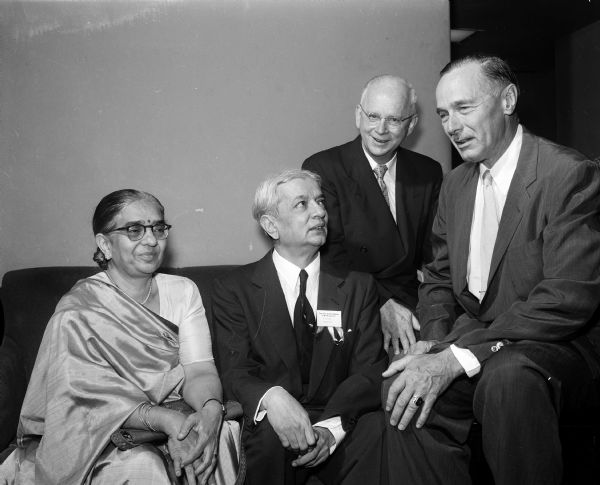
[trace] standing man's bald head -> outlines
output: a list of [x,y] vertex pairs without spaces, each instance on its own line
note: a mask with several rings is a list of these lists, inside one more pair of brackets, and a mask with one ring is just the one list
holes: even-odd
[[416,105],[417,97],[412,85],[400,77],[389,75],[382,75],[371,79],[365,86],[362,92],[360,103],[356,106],[355,117],[356,125],[360,132],[364,149],[379,164],[387,163],[394,155],[398,147],[414,129],[417,123]]
[[414,109],[417,101],[417,95],[412,85],[407,81],[401,77],[385,74],[386,75],[381,75],[371,78],[364,86],[361,95],[361,105],[365,100],[365,98],[368,93],[382,89],[391,89],[404,94],[410,105],[409,108]]

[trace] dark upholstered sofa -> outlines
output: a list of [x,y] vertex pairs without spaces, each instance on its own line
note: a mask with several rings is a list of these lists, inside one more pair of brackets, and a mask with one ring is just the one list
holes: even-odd
[[[10,271],[4,275],[0,289],[0,301],[4,316],[4,336],[0,349],[0,463],[4,459],[15,436],[20,409],[45,327],[60,298],[79,280],[97,272],[99,268],[89,267],[48,267]],[[561,427],[566,469],[564,484],[595,484],[600,482],[600,410],[590,410],[589,414],[565,419]],[[235,266],[197,266],[175,269],[165,269],[164,272],[187,276],[198,285],[211,322],[211,289],[214,278],[230,270]],[[476,425],[470,439],[473,454],[472,473],[475,484],[492,484],[480,447],[480,430]]]

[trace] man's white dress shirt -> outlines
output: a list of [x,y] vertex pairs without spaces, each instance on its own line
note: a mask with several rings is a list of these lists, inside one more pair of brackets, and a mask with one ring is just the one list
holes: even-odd
[[[523,128],[520,124],[512,141],[506,150],[490,170],[493,180],[493,189],[498,215],[498,220],[500,220],[510,185],[516,169],[522,143]],[[480,175],[478,181],[471,229],[467,273],[467,283],[470,288],[474,287],[486,289],[488,282],[480,282],[481,268],[480,253],[479,249],[483,212],[483,174],[488,168],[481,162],[479,166]],[[451,345],[450,347],[455,356],[462,366],[469,377],[476,375],[480,370],[480,363],[471,351]],[[473,294],[481,301],[486,291],[478,291]]]

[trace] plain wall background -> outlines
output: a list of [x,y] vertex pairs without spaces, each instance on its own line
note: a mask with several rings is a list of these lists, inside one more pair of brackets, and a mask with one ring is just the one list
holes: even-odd
[[11,269],[60,265],[91,265],[94,245],[90,216],[102,195],[126,186],[153,192],[166,206],[168,221],[174,225],[167,265],[178,266],[251,262],[261,257],[269,246],[249,215],[255,186],[269,173],[296,166],[313,153],[356,137],[353,111],[364,83],[374,75],[387,72],[400,74],[414,84],[419,98],[420,124],[405,146],[430,156],[449,168],[451,151],[435,113],[434,91],[439,71],[449,59],[449,17],[447,0],[217,0],[172,2],[110,2],[16,2],[0,4],[0,276]]
[[576,148],[589,157],[594,158],[600,157],[600,48],[600,22],[596,22],[560,39],[556,46],[557,106],[557,138],[560,143]]

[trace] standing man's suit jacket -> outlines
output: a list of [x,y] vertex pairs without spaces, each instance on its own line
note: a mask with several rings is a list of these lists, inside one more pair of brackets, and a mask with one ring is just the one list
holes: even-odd
[[361,136],[351,142],[317,153],[306,160],[302,167],[320,175],[329,218],[327,244],[321,249],[322,258],[336,265],[342,265],[353,270],[371,273],[376,278],[381,305],[393,297],[405,306],[412,309],[417,305],[417,269],[431,259],[430,234],[442,177],[441,165],[428,157],[402,148],[397,149],[396,176],[396,205],[397,223],[395,222],[363,150]]
[[375,283],[370,275],[352,272],[339,274],[321,264],[319,284],[318,310],[341,310],[343,340],[335,343],[327,328],[320,329],[315,339],[309,385],[305,396],[302,392],[302,385],[296,350],[294,331],[284,296],[272,258],[272,251],[259,261],[239,268],[214,283],[213,314],[217,358],[226,396],[241,402],[245,415],[252,421],[260,399],[268,389],[280,385],[306,407],[316,410],[317,421],[340,415],[345,430],[349,430],[362,413],[380,408],[381,374],[388,364],[383,350]]
[[419,315],[422,339],[440,339],[470,349],[481,363],[504,345],[521,340],[553,342],[574,342],[595,371],[599,346],[598,308],[600,294],[600,166],[575,151],[535,136],[524,129],[521,151],[502,214],[490,269],[487,292],[481,304],[467,289],[467,265],[472,218],[480,165],[466,162],[447,175],[441,190],[438,213],[433,226],[434,261],[424,269],[425,280],[419,292]]

